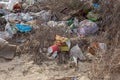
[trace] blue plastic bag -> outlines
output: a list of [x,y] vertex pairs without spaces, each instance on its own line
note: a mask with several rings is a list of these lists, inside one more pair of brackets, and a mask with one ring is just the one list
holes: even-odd
[[17,29],[21,32],[30,32],[32,29],[32,27],[28,25],[22,24],[16,24]]
[[96,3],[93,3],[92,6],[97,9],[100,8],[100,5]]

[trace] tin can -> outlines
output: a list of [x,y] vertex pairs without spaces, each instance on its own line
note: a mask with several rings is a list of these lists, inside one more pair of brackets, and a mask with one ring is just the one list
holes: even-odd
[[51,55],[52,59],[54,59],[58,56],[58,52],[56,51]]
[[58,52],[59,51],[59,47],[57,45],[53,45],[49,47],[48,50],[48,55],[51,56],[56,50]]

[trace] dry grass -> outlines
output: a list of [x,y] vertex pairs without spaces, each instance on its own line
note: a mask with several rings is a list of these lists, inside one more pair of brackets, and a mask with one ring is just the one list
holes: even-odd
[[[120,66],[120,42],[119,44],[120,36],[120,26],[119,28],[120,22],[119,23],[120,13],[120,8],[119,10],[120,6],[118,0],[114,1],[115,0],[108,0],[110,1],[104,0],[106,1],[102,1],[101,3],[102,7],[101,5],[101,10],[102,20],[103,18],[101,25],[104,30],[101,34],[102,42],[103,42],[107,43],[108,49],[105,53],[98,52],[98,56],[93,65],[92,72],[92,78],[93,76],[92,80],[119,80],[120,78],[118,75],[120,75],[120,70],[119,72]],[[117,49],[119,50],[116,50]]]

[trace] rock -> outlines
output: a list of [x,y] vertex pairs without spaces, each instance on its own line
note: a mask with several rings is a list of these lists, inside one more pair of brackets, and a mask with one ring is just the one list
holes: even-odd
[[0,57],[7,59],[13,59],[16,51],[16,45],[8,44],[10,43],[5,40],[1,38],[0,39]]
[[55,80],[79,80],[75,77],[63,77],[65,78],[57,79]]
[[87,76],[83,76],[79,79],[82,80],[90,80]]

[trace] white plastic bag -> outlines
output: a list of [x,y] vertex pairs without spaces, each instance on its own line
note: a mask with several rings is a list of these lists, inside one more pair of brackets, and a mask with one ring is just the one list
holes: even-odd
[[60,26],[63,27],[68,26],[66,25],[66,21],[59,21],[58,24],[59,28]]
[[13,13],[6,15],[5,16],[6,21],[11,21],[15,20],[15,16],[17,16]]
[[46,22],[50,21],[51,17],[51,11],[49,10],[50,11],[43,10],[37,13],[29,13],[32,15],[38,17],[40,17],[40,21],[42,21]]
[[107,48],[107,45],[104,43],[100,43],[98,44],[100,49],[104,52],[106,52]]
[[11,35],[12,36],[17,33],[16,29],[14,27],[10,26],[10,23],[7,23],[5,27],[5,31],[9,32]]
[[1,32],[0,33],[0,38],[7,40],[8,39],[12,38],[14,34],[16,34],[17,31],[12,28],[8,22],[5,27],[5,31]]
[[23,14],[25,13],[21,13],[22,17],[22,20],[26,21],[30,21],[34,19],[33,18],[32,15],[31,17],[29,13]]
[[41,11],[41,16],[44,21],[46,22],[50,20],[51,16],[51,11],[44,11],[44,9],[42,13]]
[[[6,21],[15,21],[16,20],[21,21],[23,15],[26,15],[22,13],[13,14],[15,13],[11,13],[5,16]],[[28,18],[29,18],[29,17],[28,16]]]
[[75,46],[71,48],[70,53],[70,55],[73,59],[73,57],[81,60],[85,60],[86,58],[81,50],[78,45],[79,44],[75,45]]
[[54,21],[51,21],[47,22],[47,25],[51,27],[55,27],[59,24],[58,23]]
[[6,40],[11,38],[10,34],[6,31],[4,32],[0,32],[0,38],[6,39]]
[[12,10],[14,5],[20,1],[18,0],[9,0],[8,9],[11,10]]

